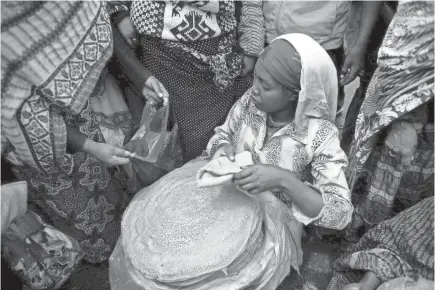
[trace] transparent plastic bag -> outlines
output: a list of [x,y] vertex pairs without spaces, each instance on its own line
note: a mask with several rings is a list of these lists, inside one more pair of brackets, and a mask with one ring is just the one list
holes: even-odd
[[2,255],[7,262],[11,270],[17,274],[23,281],[28,286],[32,289],[59,289],[82,260],[84,254],[77,241],[58,230],[44,223],[40,217],[31,211],[27,211],[25,215],[15,220],[5,232],[2,236]]
[[[157,163],[158,160],[166,145],[166,141],[172,132],[167,131],[168,120],[170,111],[169,104],[160,108],[157,108],[151,105],[148,101],[144,108],[139,129],[131,139],[124,147],[127,150],[133,153],[136,153],[136,157],[142,161],[150,163]],[[177,130],[177,124],[172,131]]]
[[[124,146],[125,149],[132,153],[131,162],[123,167],[127,177],[129,189],[135,192],[151,184],[167,173],[180,165],[182,161],[181,149],[178,136],[178,124],[174,125],[171,131],[167,130],[170,109],[168,104],[160,108],[156,108],[147,103],[144,109],[141,121],[139,128],[131,139]],[[126,136],[127,141],[129,136]]]

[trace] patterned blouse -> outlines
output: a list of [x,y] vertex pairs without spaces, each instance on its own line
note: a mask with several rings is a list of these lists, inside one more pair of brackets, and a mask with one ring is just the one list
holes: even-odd
[[194,42],[217,37],[221,35],[233,32],[237,30],[239,35],[238,36],[239,44],[246,55],[258,56],[261,52],[264,46],[264,24],[262,6],[262,1],[256,0],[252,0],[240,2],[241,6],[239,23],[237,23],[236,8],[235,1],[226,0],[224,1],[181,1],[177,0],[167,1],[134,0],[131,6],[131,20],[134,27],[140,35],[146,35],[172,41],[185,42]]
[[279,199],[290,207],[296,219],[306,225],[310,223],[327,228],[342,229],[350,222],[353,209],[350,198],[350,192],[343,172],[347,165],[347,158],[340,146],[337,128],[329,121],[318,119],[312,119],[309,125],[307,143],[294,136],[295,128],[293,121],[276,132],[266,140],[267,132],[267,114],[258,110],[251,101],[250,89],[232,108],[225,123],[215,129],[215,134],[211,139],[207,147],[207,152],[211,157],[222,144],[231,144],[235,146],[238,153],[245,151],[251,151],[255,164],[271,164],[290,170],[294,175],[321,194],[325,205],[317,217],[311,218],[307,216],[283,193],[276,194]]

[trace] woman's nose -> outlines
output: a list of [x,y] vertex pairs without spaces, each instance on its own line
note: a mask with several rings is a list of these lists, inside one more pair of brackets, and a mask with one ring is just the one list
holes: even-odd
[[260,94],[259,93],[259,90],[258,83],[255,79],[253,82],[252,89],[252,93],[256,95]]

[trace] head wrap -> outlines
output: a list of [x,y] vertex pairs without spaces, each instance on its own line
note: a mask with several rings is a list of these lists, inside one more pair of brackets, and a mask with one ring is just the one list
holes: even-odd
[[[309,121],[311,119],[323,119],[335,122],[338,90],[338,81],[336,68],[330,57],[320,44],[310,37],[304,34],[294,33],[280,36],[273,41],[268,48],[265,49],[259,58],[259,67],[263,66],[275,80],[287,87],[294,87],[297,76],[297,72],[300,66],[300,88],[298,102],[295,115],[295,132],[294,137],[298,137],[299,141],[307,144],[307,136]],[[281,40],[287,41],[290,45],[284,45]],[[300,64],[298,66],[297,56],[299,54]]]
[[265,71],[272,76],[272,78],[285,87],[299,91],[300,89],[301,62],[299,54],[293,46],[288,42],[284,40],[279,40],[272,43],[274,44],[269,46],[260,54],[255,68],[256,72]]

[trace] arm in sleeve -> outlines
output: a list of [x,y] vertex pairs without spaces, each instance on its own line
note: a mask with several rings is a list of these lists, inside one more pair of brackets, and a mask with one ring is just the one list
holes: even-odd
[[244,93],[246,94],[234,104],[229,113],[224,124],[220,126],[215,128],[215,133],[209,141],[206,150],[209,157],[213,156],[220,147],[225,144],[231,144],[235,146],[235,142],[234,137],[235,129],[240,123],[242,119],[242,107],[246,101],[248,97],[248,93]]
[[313,183],[308,185],[319,192],[322,196],[324,205],[318,216],[313,218],[306,216],[294,203],[292,208],[295,218],[306,225],[312,223],[318,226],[340,230],[346,227],[350,223],[352,215],[353,209],[350,196],[350,191],[346,180],[344,171],[347,165],[347,158],[344,152],[341,148],[337,128],[331,124],[329,136],[322,143],[314,152],[311,171],[313,178]]
[[141,92],[147,80],[152,74],[138,59],[134,53],[133,49],[125,42],[122,36],[115,26],[112,29],[113,33],[114,49],[114,53],[123,71],[131,82],[137,91]]
[[243,1],[241,11],[240,17],[240,21],[238,27],[239,39],[239,43],[240,47],[244,50],[245,55],[258,57],[264,47],[265,39],[265,33],[263,11],[262,7],[263,3],[262,1],[254,0],[247,1]]

